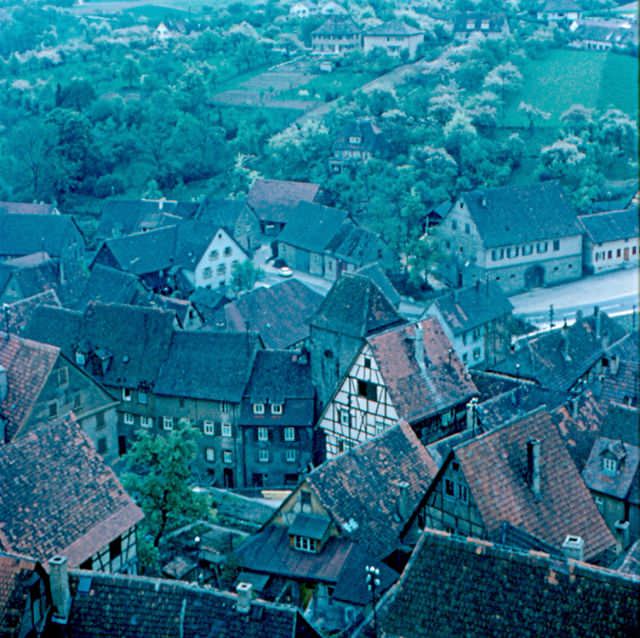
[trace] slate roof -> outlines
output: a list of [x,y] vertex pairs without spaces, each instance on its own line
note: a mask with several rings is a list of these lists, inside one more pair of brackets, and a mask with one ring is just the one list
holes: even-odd
[[[502,14],[492,14],[471,12],[460,13],[455,16],[453,29],[455,33],[461,33],[477,31],[488,32],[501,32],[507,24],[506,16]],[[483,20],[489,20],[489,29],[481,29]],[[473,21],[473,27],[468,27],[469,21]]]
[[167,354],[156,378],[154,389],[154,394],[218,401],[230,401],[240,403],[248,380],[259,343],[255,333],[237,333],[174,331]]
[[295,607],[253,599],[248,613],[241,613],[237,608],[238,598],[235,594],[175,581],[128,575],[115,575],[76,570],[71,572],[72,602],[69,623],[70,634],[75,638],[109,638],[113,636],[126,636],[130,638],[200,638],[208,637],[225,638],[249,638],[320,638],[318,634]]
[[113,236],[125,235],[136,232],[155,228],[193,217],[198,209],[198,204],[193,202],[180,202],[168,200],[121,200],[109,199],[103,202],[97,236],[106,238]]
[[348,213],[339,209],[308,202],[300,202],[291,212],[285,228],[278,237],[278,242],[286,244],[315,253],[321,253],[329,247],[332,241],[341,230],[343,224],[348,217]]
[[256,213],[261,221],[270,221],[284,223],[288,220],[288,210],[302,201],[313,202],[319,192],[319,184],[284,180],[257,179],[250,188],[247,198],[247,203]]
[[401,301],[401,296],[379,263],[375,262],[366,265],[358,269],[355,274],[367,277],[380,289],[386,298],[390,301],[393,306],[397,308]]
[[98,301],[104,303],[115,303],[133,305],[145,291],[144,287],[135,275],[96,262],[91,269],[83,291],[74,305],[78,309],[83,310],[92,301]]
[[[428,318],[416,323],[397,327],[369,337],[367,341],[372,350],[391,400],[401,418],[414,423],[466,402],[477,394],[477,390],[465,368],[455,353],[439,322],[433,318]],[[424,360],[420,363],[416,357],[416,340],[422,338]]]
[[389,250],[385,243],[377,234],[356,225],[349,221],[343,224],[336,235],[332,239],[327,247],[327,251],[343,262],[361,266],[374,263],[383,258]]
[[57,207],[53,204],[18,202],[0,201],[0,214],[34,214],[43,215],[58,214]]
[[19,293],[23,299],[48,290],[55,290],[59,282],[58,267],[45,253],[45,258],[34,263],[24,265],[20,263],[24,258],[11,259],[0,264],[0,294],[4,293],[11,280],[18,286]]
[[[393,552],[400,543],[400,534],[407,519],[414,511],[424,495],[437,469],[432,459],[411,428],[407,423],[401,423],[379,436],[324,463],[307,475],[305,481],[340,528],[343,536],[360,544],[371,556],[381,559]],[[398,508],[401,490],[400,483],[407,483],[406,512],[403,516]]]
[[467,206],[485,247],[489,248],[580,235],[581,231],[577,224],[576,213],[558,182],[548,181],[525,186],[507,186],[489,189],[479,189],[461,195]]
[[313,31],[311,35],[323,37],[329,36],[340,37],[348,37],[360,34],[362,30],[354,21],[350,16],[330,16],[322,25]]
[[238,219],[244,209],[248,207],[246,200],[212,199],[208,199],[200,205],[197,215],[197,219],[226,229],[232,235]]
[[404,323],[404,320],[384,294],[370,278],[359,275],[344,273],[334,284],[320,305],[316,313],[310,317],[309,322],[311,326],[347,335],[353,337],[363,338],[368,335],[392,326]]
[[[287,350],[261,350],[256,353],[250,377],[246,387],[240,421],[244,425],[312,426],[314,417],[314,390],[311,380],[311,371],[307,355]],[[285,403],[282,415],[274,415],[267,411],[262,415],[254,415],[252,407],[253,403],[268,402],[273,403]]]
[[579,222],[584,229],[588,237],[593,243],[598,244],[606,242],[637,238],[640,234],[639,230],[638,211],[638,206],[636,205],[624,210],[596,213],[588,215],[582,215],[578,217]]
[[[568,534],[580,536],[585,540],[585,559],[589,561],[599,557],[608,550],[615,548],[616,542],[597,509],[548,412],[540,410],[519,420],[456,446],[453,452],[467,483],[490,539],[498,538],[500,525],[506,521],[559,548]],[[540,496],[536,497],[526,481],[527,441],[533,437],[541,441],[540,465],[541,469],[541,485]]]
[[[521,341],[518,349],[500,362],[489,367],[491,371],[507,375],[513,378],[521,378],[533,380],[546,389],[567,391],[605,355],[605,344],[601,335],[607,335],[608,344],[612,345],[621,340],[625,335],[624,329],[600,310],[600,338],[597,337],[597,321],[594,315],[579,319],[570,326],[534,335]],[[568,339],[568,359],[563,354],[564,339]]]
[[0,634],[5,638],[19,638],[21,634],[22,619],[28,614],[29,592],[36,570],[41,571],[41,566],[33,559],[19,555],[0,552]]
[[218,319],[226,329],[240,331],[252,330],[259,333],[266,347],[276,349],[291,347],[309,337],[308,318],[316,312],[322,301],[323,297],[300,281],[293,278],[269,287],[260,287],[246,293],[224,306],[217,314]]
[[[630,499],[640,505],[640,447],[626,444],[622,441],[599,436],[594,444],[582,474],[585,483],[590,490],[604,494],[620,500]],[[618,460],[618,471],[613,475],[603,470],[603,457],[606,453],[616,456]]]
[[459,335],[495,320],[511,314],[513,306],[498,284],[494,282],[487,282],[447,293],[435,299],[433,303],[454,335]]
[[421,35],[423,31],[413,27],[401,20],[392,20],[370,28],[365,31],[364,36],[403,36],[408,37],[416,35]]
[[0,402],[0,417],[5,421],[5,441],[0,441],[0,445],[11,440],[27,421],[58,359],[60,352],[59,348],[49,345],[11,335],[0,331],[0,365],[7,371],[8,389],[6,398]]
[[5,214],[0,216],[0,256],[10,256],[14,257],[41,252],[45,252],[54,258],[58,258],[66,246],[76,241],[80,251],[84,250],[84,241],[82,235],[72,218],[64,215],[16,214]]
[[142,519],[142,512],[129,497],[113,472],[104,462],[78,424],[72,421],[60,420],[37,426],[0,449],[0,550],[29,554],[44,562],[57,553],[68,557],[70,566],[77,566]]
[[[163,362],[166,358],[173,329],[174,313],[153,308],[91,302],[83,313],[60,308],[41,306],[35,309],[29,322],[24,331],[25,335],[60,347],[65,355],[74,361],[77,349],[89,355],[85,369],[98,380],[106,385],[131,388],[143,383],[153,383]],[[109,362],[104,372],[97,357],[101,352]]]
[[[361,119],[349,122],[342,127],[336,136],[333,146],[333,150],[344,150],[367,151],[373,153],[379,152],[383,149],[384,143],[380,130],[371,120]],[[357,144],[349,140],[353,137],[359,137],[361,141]]]
[[532,638],[543,635],[580,636],[584,638],[599,638],[603,636],[633,636],[640,630],[640,579],[623,576],[616,572],[574,561],[558,560],[539,552],[522,552],[477,539],[454,536],[433,530],[426,530],[400,579],[382,602],[378,616],[381,630],[387,638],[417,638],[427,635],[437,638],[461,635],[471,638],[499,637]]

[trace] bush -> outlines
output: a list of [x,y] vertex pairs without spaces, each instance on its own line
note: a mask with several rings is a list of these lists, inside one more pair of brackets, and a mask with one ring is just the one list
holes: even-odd
[[125,189],[125,185],[122,179],[113,175],[104,175],[97,179],[94,188],[94,195],[99,198],[104,198],[123,193]]

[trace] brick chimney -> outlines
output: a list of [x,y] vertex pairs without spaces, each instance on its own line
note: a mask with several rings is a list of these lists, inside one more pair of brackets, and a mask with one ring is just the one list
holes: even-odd
[[540,439],[530,438],[527,442],[527,481],[534,495],[539,496],[541,489],[540,464],[541,444]]
[[600,311],[599,306],[595,305],[594,308],[594,312],[595,334],[595,338],[599,340],[601,337],[601,315]]
[[584,540],[582,537],[573,535],[567,535],[562,545],[563,552],[567,558],[582,561],[584,560]]
[[71,604],[71,599],[69,585],[67,557],[56,555],[49,560],[49,567],[50,585],[53,608],[52,622],[61,625],[66,625],[68,621]]
[[251,583],[239,582],[236,588],[237,600],[236,609],[238,613],[246,614],[249,613],[253,596],[253,587]]
[[561,330],[562,346],[562,353],[563,359],[567,362],[571,361],[571,357],[569,353],[569,329],[565,318],[563,326]]
[[426,377],[426,371],[424,347],[424,335],[422,326],[419,322],[415,324],[414,347],[414,355],[422,376]]
[[397,513],[401,521],[405,521],[410,517],[409,506],[409,482],[401,481],[397,483],[398,491],[399,489],[397,500]]
[[7,397],[8,393],[8,371],[4,366],[0,365],[0,402],[4,401]]
[[478,399],[474,397],[467,403],[466,410],[466,429],[474,433],[477,425],[477,409]]

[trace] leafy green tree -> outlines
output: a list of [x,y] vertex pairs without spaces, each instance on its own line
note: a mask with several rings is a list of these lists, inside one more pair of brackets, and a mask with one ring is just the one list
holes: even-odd
[[126,56],[123,61],[121,71],[122,76],[125,81],[125,87],[132,90],[139,81],[140,77],[140,71],[139,66],[135,59],[131,56]]
[[587,108],[580,104],[574,104],[561,115],[560,119],[563,124],[563,128],[566,133],[574,135],[583,136],[586,132],[591,133],[594,126],[594,110]]
[[540,109],[528,103],[521,101],[517,109],[527,118],[529,131],[533,132],[536,122],[550,119],[551,114]]
[[152,538],[153,547],[158,548],[165,533],[172,525],[176,525],[186,519],[197,519],[207,516],[207,502],[203,496],[192,491],[190,483],[192,474],[191,466],[196,454],[195,429],[182,423],[177,428],[166,434],[156,435],[145,432],[138,438],[124,457],[124,461],[128,470],[124,478],[124,484],[145,514],[145,525]]
[[262,269],[255,266],[251,260],[245,260],[247,261],[235,263],[232,268],[232,288],[237,292],[249,291],[252,290],[256,283],[264,276],[264,272]]

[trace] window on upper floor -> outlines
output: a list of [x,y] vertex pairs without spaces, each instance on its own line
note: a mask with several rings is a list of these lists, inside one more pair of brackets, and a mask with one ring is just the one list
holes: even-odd
[[464,228],[465,234],[470,234],[470,225],[469,223],[465,223]]
[[603,460],[603,470],[608,473],[613,474],[617,473],[618,465],[617,460],[609,457],[605,457]]
[[297,453],[296,449],[287,449],[285,452],[285,458],[286,462],[295,462],[297,459]]
[[124,423],[129,425],[133,425],[135,421],[135,418],[133,414],[129,413],[124,413],[123,417]]
[[377,384],[367,381],[359,380],[357,382],[358,395],[369,400],[373,401],[377,401]]
[[219,257],[219,251],[214,249],[215,250],[210,251],[209,256],[209,260],[214,261],[218,259]]
[[222,432],[222,436],[228,438],[232,437],[233,432],[232,431],[232,425],[229,423],[222,423],[222,427],[221,428]]
[[169,431],[173,430],[174,422],[174,421],[173,417],[165,417],[167,416],[163,417],[163,428],[165,431]]
[[525,256],[533,254],[534,246],[533,244],[527,244],[529,245],[524,245],[522,248],[522,255]]
[[145,405],[148,403],[148,395],[146,391],[139,390],[138,393],[138,403]]
[[304,536],[294,536],[294,546],[296,550],[312,553],[317,553],[318,549],[318,541]]
[[232,255],[232,250],[231,246],[226,246],[224,249],[223,253],[225,257],[228,257]]
[[281,403],[272,403],[270,407],[272,415],[281,415],[283,412],[283,404]]
[[452,221],[451,219],[451,228],[454,230],[458,229],[457,228],[457,220],[453,219]]
[[445,479],[445,495],[447,496],[454,497],[455,495],[455,486],[454,482],[448,479]]
[[205,448],[205,460],[210,463],[215,461],[215,449],[213,448],[207,447],[209,448]]
[[357,136],[350,136],[349,139],[349,143],[352,144],[356,145],[361,143],[361,137]]
[[213,436],[215,432],[214,422],[210,420],[205,420],[203,423],[203,433],[208,436]]
[[111,561],[112,561],[121,555],[122,551],[122,541],[121,537],[118,537],[109,543],[109,556]]
[[348,410],[346,409],[339,409],[338,412],[339,420],[341,425],[345,426],[349,426],[350,422],[350,415]]
[[290,442],[295,440],[295,429],[292,427],[288,427],[284,428],[284,440],[288,442]]
[[141,427],[146,428],[151,428],[153,425],[153,418],[151,417],[145,416],[141,416],[140,419],[140,423]]
[[270,454],[269,450],[265,448],[262,448],[258,450],[258,461],[262,463],[268,463],[270,459]]
[[212,276],[212,268],[210,267],[205,267],[203,270],[203,279],[210,279]]
[[97,439],[97,444],[96,448],[99,454],[103,455],[107,453],[108,447],[107,442],[105,437],[101,437]]
[[560,240],[553,240],[553,249],[554,251],[558,251],[560,248]]
[[254,403],[252,407],[253,407],[253,413],[259,415],[263,415],[265,412],[265,407],[264,403]]
[[227,414],[231,411],[231,407],[229,402],[223,401],[221,404],[221,412]]
[[263,427],[259,427],[257,430],[257,435],[258,441],[269,441],[269,432],[267,428]]
[[122,388],[122,400],[125,401],[131,401],[132,399],[132,393],[131,389],[127,388]]
[[224,263],[220,263],[217,267],[217,274],[220,275],[224,275],[226,272],[226,264]]
[[546,241],[542,242],[538,242],[537,245],[537,252],[539,253],[543,253],[547,252],[548,248],[548,243],[549,242]]
[[66,386],[69,381],[68,367],[61,367],[57,372],[57,383],[58,387]]
[[372,368],[371,367],[371,360],[369,357],[365,357],[364,360],[364,367],[368,369]]
[[58,412],[58,408],[57,401],[53,401],[49,402],[48,407],[48,414],[49,418],[57,416]]

